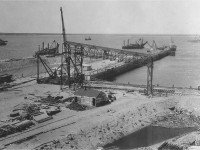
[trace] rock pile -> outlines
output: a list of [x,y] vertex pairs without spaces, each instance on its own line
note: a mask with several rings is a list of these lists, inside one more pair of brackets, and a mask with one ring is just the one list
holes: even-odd
[[83,111],[87,109],[87,106],[82,105],[74,101],[72,103],[65,107],[68,108],[71,110],[82,111]]

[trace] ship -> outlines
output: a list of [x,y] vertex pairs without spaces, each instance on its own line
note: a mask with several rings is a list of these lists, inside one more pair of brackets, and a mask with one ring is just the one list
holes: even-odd
[[158,50],[164,50],[169,46],[164,45],[160,47],[157,47]]
[[176,51],[177,47],[174,43],[173,39],[172,38],[171,36],[171,43],[169,45],[169,49],[172,51]]
[[40,47],[38,52],[37,50],[36,54],[40,55],[53,56],[54,56],[59,53],[59,44],[54,40],[49,48],[49,44],[48,46],[44,48],[44,44],[43,42],[43,46],[40,50]]
[[91,40],[91,39],[90,35],[87,39],[86,37],[85,40]]
[[144,43],[142,38],[139,39],[139,40],[134,43],[136,44],[131,44],[130,45],[129,40],[128,38],[127,43],[126,45],[124,40],[124,46],[122,46],[122,49],[143,49],[145,44],[149,43],[147,41],[145,42]]
[[8,44],[6,43],[9,41],[5,41],[1,39],[0,40],[0,46],[4,46]]
[[188,40],[188,42],[197,43],[199,43],[200,41],[200,36],[196,35],[194,39],[190,40]]

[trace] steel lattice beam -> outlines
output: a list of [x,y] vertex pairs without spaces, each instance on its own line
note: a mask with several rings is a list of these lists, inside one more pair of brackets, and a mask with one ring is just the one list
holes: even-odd
[[147,65],[147,95],[153,95],[153,82],[152,84],[153,80],[153,57],[151,57],[150,56],[149,61]]
[[[64,60],[64,64],[62,61],[62,68],[66,68],[67,72],[67,80],[64,80],[68,82],[66,83],[61,82],[63,83],[61,84],[65,84],[69,85],[70,88],[73,83],[74,89],[78,86],[82,86],[83,84],[84,77],[82,72],[83,56],[83,48],[80,44],[74,45],[71,44],[66,41],[64,44],[64,50],[63,54],[65,59]],[[62,74],[61,76],[63,76]]]

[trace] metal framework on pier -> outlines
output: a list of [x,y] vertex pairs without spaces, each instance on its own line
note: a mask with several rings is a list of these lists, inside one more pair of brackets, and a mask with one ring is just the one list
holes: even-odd
[[[81,44],[70,44],[67,40],[65,30],[64,20],[63,16],[62,7],[60,8],[61,14],[62,25],[63,43],[62,51],[61,64],[61,90],[63,84],[67,84],[69,87],[70,89],[72,82],[74,86],[74,91],[79,84],[79,86],[83,86],[83,84],[84,76],[82,72],[83,56],[84,56],[83,52],[83,48]],[[65,69],[67,73],[67,78],[66,82],[68,83],[63,83],[63,69]],[[64,59],[63,61],[63,57],[64,55]]]
[[[66,84],[69,85],[70,88],[73,83],[74,90],[77,86],[83,86],[83,84],[84,76],[82,72],[83,58],[83,47],[80,45],[72,45],[70,44],[66,41],[63,45],[63,51],[61,59],[61,90],[63,84],[66,85]],[[63,74],[65,70],[67,74],[67,78],[66,82],[68,83],[63,83]]]
[[148,61],[147,68],[147,95],[153,95],[153,58],[154,57],[150,56]]

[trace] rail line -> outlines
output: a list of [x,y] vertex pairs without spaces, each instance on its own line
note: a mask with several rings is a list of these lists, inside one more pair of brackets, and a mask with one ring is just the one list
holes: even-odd
[[[21,133],[15,134],[17,135],[12,135],[8,137],[0,139],[0,141],[4,141],[9,139],[12,138],[16,137],[20,135],[22,135],[29,132],[39,129],[48,125],[50,125],[54,123],[61,122],[59,121],[65,120],[72,117],[77,116],[75,115],[71,115],[73,116],[69,116],[55,121],[51,122],[47,124],[47,123],[43,125],[30,129]],[[52,131],[50,130],[54,130],[63,126],[60,126],[46,131],[47,132]],[[31,136],[35,135],[39,135],[37,134],[34,134]],[[45,133],[45,131],[43,132],[41,133]],[[3,145],[7,145],[9,144],[5,144]],[[15,143],[17,141],[16,139]],[[62,125],[65,126],[67,125]],[[10,142],[13,143],[15,142]]]

